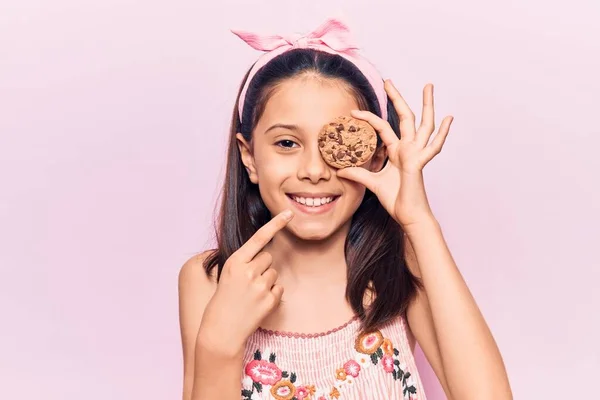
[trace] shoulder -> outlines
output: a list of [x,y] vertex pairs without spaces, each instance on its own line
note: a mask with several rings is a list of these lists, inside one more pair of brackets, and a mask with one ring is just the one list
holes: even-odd
[[210,274],[207,274],[204,264],[207,259],[216,250],[208,250],[193,256],[186,261],[180,269],[178,277],[178,281],[180,288],[186,288],[190,286],[201,287],[206,289],[216,285],[216,276],[217,268],[212,269]]
[[210,250],[199,254],[195,255],[186,261],[180,269],[178,277],[179,306],[180,322],[183,334],[195,334],[199,326],[206,306],[212,297],[217,287],[217,267],[213,268],[208,274],[204,265],[206,260],[215,250]]
[[208,303],[216,290],[217,284],[216,276],[217,268],[213,268],[210,274],[207,273],[204,265],[206,260],[215,250],[210,250],[199,254],[195,255],[186,261],[180,269],[178,277],[179,307],[179,318],[183,351],[184,365],[184,393],[191,393],[193,383],[194,365],[194,352],[197,336],[205,309]]

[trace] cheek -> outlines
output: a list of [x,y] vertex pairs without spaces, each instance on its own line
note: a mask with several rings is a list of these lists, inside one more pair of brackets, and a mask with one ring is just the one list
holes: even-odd
[[294,156],[280,154],[272,149],[266,148],[259,148],[255,153],[255,166],[258,177],[258,184],[263,198],[271,197],[274,191],[280,191],[282,184],[296,176],[297,166]]
[[343,183],[344,187],[344,195],[348,204],[352,206],[352,208],[357,209],[359,205],[360,205],[365,194],[366,189],[363,185],[353,182],[347,181]]

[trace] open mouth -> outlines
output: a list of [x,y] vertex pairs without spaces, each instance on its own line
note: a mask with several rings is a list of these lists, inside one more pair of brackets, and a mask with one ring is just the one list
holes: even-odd
[[317,211],[330,209],[335,202],[340,196],[338,195],[320,195],[314,196],[291,194],[287,194],[288,198],[289,198],[299,207],[307,211]]

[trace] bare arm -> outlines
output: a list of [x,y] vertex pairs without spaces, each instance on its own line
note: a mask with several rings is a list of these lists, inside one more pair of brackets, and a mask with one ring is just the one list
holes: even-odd
[[215,291],[216,283],[213,278],[207,276],[202,264],[208,253],[204,253],[193,257],[184,264],[179,273],[179,313],[184,364],[183,400],[208,400],[212,399],[239,400],[240,394],[242,355],[226,355],[220,350],[211,345],[211,338],[204,335],[199,336],[202,318],[205,308]]
[[[410,303],[407,312],[408,325],[418,343],[437,377],[441,385],[448,400],[452,400],[443,368],[441,356],[429,301],[425,290],[419,290],[416,299]],[[417,260],[414,251],[408,239],[406,239],[406,259],[407,265],[412,274],[420,278],[422,278]]]
[[261,321],[279,305],[284,290],[277,282],[278,273],[272,267],[272,257],[267,251],[261,251],[280,230],[284,228],[293,217],[293,212],[286,210],[277,215],[255,232],[253,236],[224,262],[218,285],[214,276],[207,276],[202,264],[209,252],[193,258],[182,267],[179,278],[180,320],[184,357],[184,387],[183,400],[232,400],[241,398],[241,376],[244,352],[247,339],[258,327]]
[[512,399],[512,394],[503,360],[493,337],[476,303],[458,269],[443,237],[441,228],[434,218],[411,227],[406,231],[411,247],[414,251],[414,261],[408,253],[409,268],[423,279],[425,290],[409,308],[408,316],[411,329],[438,377],[449,399]]

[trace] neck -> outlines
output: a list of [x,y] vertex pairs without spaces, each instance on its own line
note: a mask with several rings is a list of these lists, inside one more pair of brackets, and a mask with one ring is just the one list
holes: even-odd
[[344,247],[350,226],[349,222],[324,240],[304,240],[299,238],[287,229],[282,230],[275,236],[270,244],[265,249],[273,256],[273,268],[279,272],[279,281],[299,285],[317,285],[346,284],[347,278],[347,267]]

